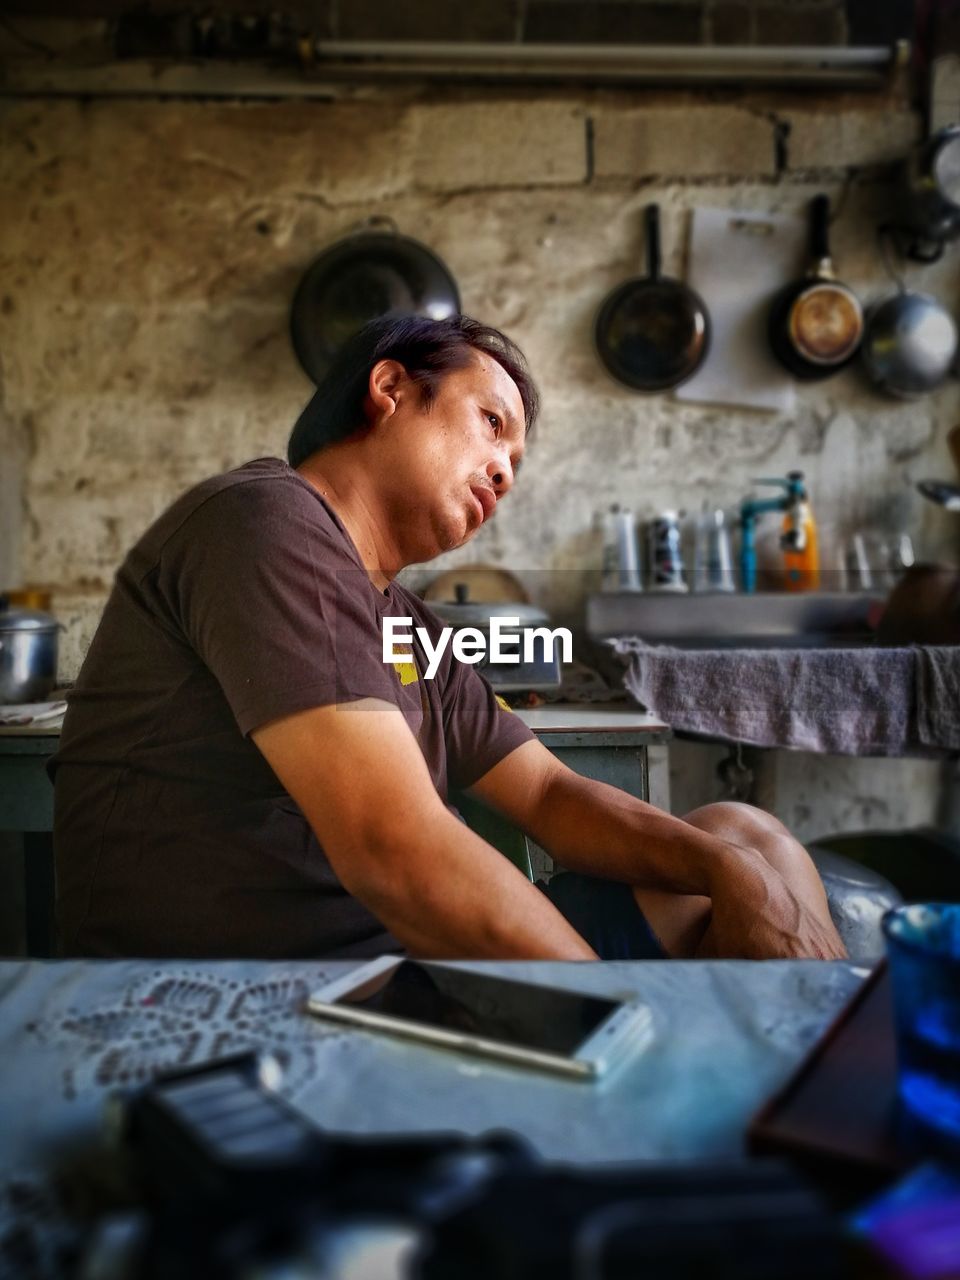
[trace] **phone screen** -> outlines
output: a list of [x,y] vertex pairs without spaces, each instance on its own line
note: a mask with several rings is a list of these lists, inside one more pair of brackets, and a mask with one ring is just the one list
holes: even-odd
[[337,999],[334,1003],[367,1009],[398,1019],[569,1057],[621,1005],[613,1000],[554,989],[483,974],[405,960],[396,969],[375,978]]

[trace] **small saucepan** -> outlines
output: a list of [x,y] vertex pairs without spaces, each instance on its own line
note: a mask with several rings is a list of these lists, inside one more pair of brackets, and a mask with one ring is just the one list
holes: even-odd
[[810,213],[810,240],[811,260],[806,277],[787,286],[776,295],[769,314],[768,333],[771,347],[778,360],[794,377],[805,380],[821,380],[837,372],[853,360],[861,341],[864,324],[863,309],[854,291],[836,279],[829,251],[829,201],[825,195],[817,195],[812,202]]
[[643,392],[659,392],[676,387],[692,376],[701,365],[709,349],[711,328],[707,308],[699,295],[684,283],[661,275],[659,206],[651,203],[645,211],[648,276],[629,279],[617,287],[604,300],[596,318],[594,336],[599,357],[613,377],[630,388]]
[[319,384],[340,347],[370,321],[391,314],[412,313],[443,320],[461,311],[457,285],[445,264],[425,245],[398,232],[391,219],[375,217],[354,233],[325,250],[308,268],[294,296],[291,313],[291,339],[298,359],[307,374]]

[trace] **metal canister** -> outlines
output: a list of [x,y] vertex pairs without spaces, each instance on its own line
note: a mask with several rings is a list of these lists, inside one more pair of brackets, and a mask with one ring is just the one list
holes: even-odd
[[650,590],[682,592],[688,591],[684,577],[684,569],[679,521],[676,511],[668,510],[662,512],[647,525],[648,579]]
[[642,589],[637,541],[637,531],[633,512],[615,505],[604,515],[603,528],[604,533],[602,590],[607,591],[638,591]]

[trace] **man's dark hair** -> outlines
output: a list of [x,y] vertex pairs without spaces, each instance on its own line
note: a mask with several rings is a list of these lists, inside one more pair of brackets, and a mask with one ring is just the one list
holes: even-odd
[[474,351],[480,351],[497,361],[515,382],[523,404],[526,432],[531,430],[539,410],[539,396],[520,349],[500,331],[461,314],[439,321],[415,315],[396,315],[373,320],[344,344],[293,428],[288,444],[288,462],[295,468],[314,452],[350,435],[365,424],[364,404],[372,367],[383,359],[397,360],[420,391],[421,403],[428,408],[434,402],[440,382],[447,373],[469,366]]

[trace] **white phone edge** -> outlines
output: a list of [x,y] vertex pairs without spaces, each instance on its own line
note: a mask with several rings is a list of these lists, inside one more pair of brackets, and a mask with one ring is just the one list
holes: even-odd
[[[362,1028],[383,1030],[406,1038],[458,1049],[516,1064],[539,1067],[581,1080],[591,1080],[601,1077],[629,1050],[639,1051],[652,1037],[652,1017],[649,1007],[638,1002],[618,1001],[619,1005],[579,1047],[574,1055],[566,1056],[510,1045],[504,1042],[459,1033],[334,1002],[358,986],[399,966],[407,957],[389,955],[379,957],[320,987],[309,996],[306,1009],[314,1015]],[[571,995],[596,995],[570,990]]]

